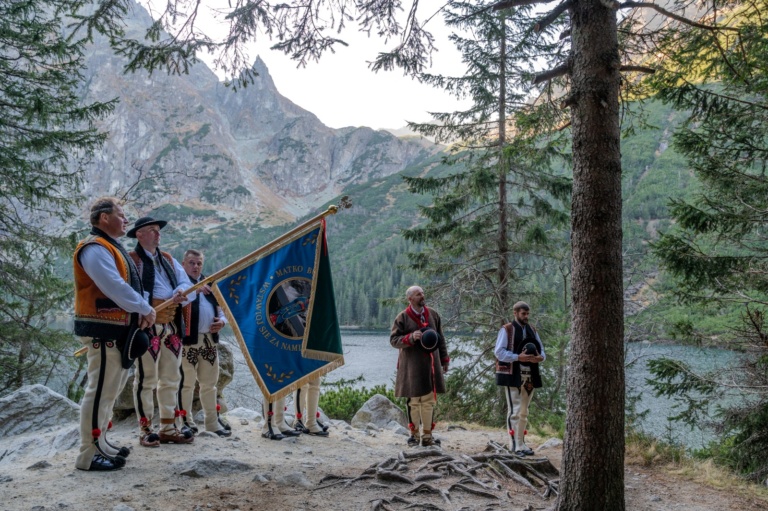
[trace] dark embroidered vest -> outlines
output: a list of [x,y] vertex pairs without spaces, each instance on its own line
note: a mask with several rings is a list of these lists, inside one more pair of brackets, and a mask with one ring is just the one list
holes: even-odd
[[[200,300],[202,295],[213,306],[215,318],[219,315],[219,305],[215,297],[211,294],[205,295],[198,291],[195,300],[184,307],[184,317],[187,325],[187,329],[183,338],[183,345],[194,345],[198,343],[199,337],[199,320]],[[209,333],[214,343],[219,343],[219,333]],[[195,281],[191,276],[190,279],[194,284],[201,280]],[[202,280],[205,275],[201,275]]]
[[[521,363],[517,361],[510,363],[497,360],[496,365],[496,377],[497,385],[516,387],[520,387],[522,383],[521,372],[521,366],[530,368],[531,378],[531,382],[536,389],[542,387],[542,382],[539,369],[539,364],[535,364]],[[530,325],[523,327],[514,321],[503,326],[507,333],[507,350],[519,355],[525,345],[530,342],[538,346],[538,353],[543,352],[543,347],[536,337],[534,328]]]

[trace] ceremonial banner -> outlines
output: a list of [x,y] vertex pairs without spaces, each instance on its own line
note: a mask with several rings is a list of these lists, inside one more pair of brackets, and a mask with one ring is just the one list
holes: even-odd
[[244,354],[247,363],[264,395],[271,402],[287,395],[310,380],[319,377],[344,364],[325,233],[325,222],[321,220],[305,227],[280,243],[266,250],[251,264],[215,283],[214,292],[226,315]]

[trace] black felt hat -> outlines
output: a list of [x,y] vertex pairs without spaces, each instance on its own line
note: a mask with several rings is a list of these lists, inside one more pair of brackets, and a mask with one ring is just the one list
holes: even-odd
[[166,224],[167,226],[167,221],[161,220],[157,220],[151,217],[142,217],[137,220],[132,228],[127,232],[126,236],[130,238],[136,238],[136,231],[141,228],[150,225],[158,225],[161,230]]
[[134,361],[142,356],[148,349],[150,344],[150,340],[146,331],[135,326],[132,326],[127,339],[123,346],[121,353],[121,361],[123,369],[128,369],[133,365]]
[[535,344],[530,342],[526,344],[525,344],[523,348],[522,353],[529,355],[538,355],[538,350]]
[[431,352],[435,351],[438,347],[439,339],[439,335],[434,329],[430,328],[422,329],[422,335],[420,339],[416,345],[426,352]]

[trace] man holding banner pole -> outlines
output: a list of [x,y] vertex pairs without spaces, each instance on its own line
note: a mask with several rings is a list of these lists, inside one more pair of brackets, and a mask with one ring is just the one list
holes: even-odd
[[407,445],[431,446],[440,443],[433,438],[432,432],[435,426],[433,418],[438,393],[445,393],[445,384],[443,374],[448,371],[449,359],[439,314],[433,309],[426,307],[424,293],[420,286],[410,286],[406,292],[406,298],[409,303],[408,307],[397,316],[392,326],[390,340],[391,345],[399,351],[395,391],[395,396],[407,398],[407,412],[411,434]]
[[[193,442],[194,438],[190,431],[188,435],[183,435],[175,425],[177,414],[177,394],[181,379],[180,368],[184,325],[180,304],[186,304],[195,299],[196,293],[191,293],[185,297],[184,291],[193,286],[182,266],[169,253],[159,251],[160,231],[168,222],[150,217],[144,217],[137,220],[127,236],[138,240],[135,250],[129,254],[138,268],[144,290],[150,293],[150,302],[157,311],[157,319],[152,332],[149,349],[138,361],[134,382],[134,400],[140,427],[140,444],[146,447],[157,447],[162,443],[184,444]],[[161,429],[155,434],[152,424],[154,409],[153,392],[156,388]],[[173,306],[162,308],[158,307],[169,299]]]

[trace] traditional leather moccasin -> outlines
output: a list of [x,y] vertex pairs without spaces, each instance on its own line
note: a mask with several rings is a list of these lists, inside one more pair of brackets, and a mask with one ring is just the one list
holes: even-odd
[[140,444],[145,447],[159,447],[160,443],[160,438],[158,434],[150,430],[142,432],[140,436]]
[[176,428],[166,430],[161,430],[158,434],[160,443],[188,444],[194,442],[194,436],[187,437],[180,431]]

